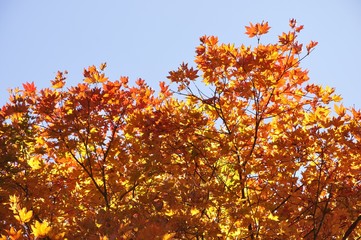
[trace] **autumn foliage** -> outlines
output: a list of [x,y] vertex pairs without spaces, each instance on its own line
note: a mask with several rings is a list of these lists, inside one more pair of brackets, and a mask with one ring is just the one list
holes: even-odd
[[10,92],[10,99],[0,110],[0,219],[1,239],[355,239],[361,236],[361,112],[353,108],[347,108],[340,104],[341,97],[331,88],[308,83],[308,72],[300,67],[301,61],[311,53],[317,43],[312,41],[305,47],[296,40],[303,27],[290,20],[290,31],[280,35],[277,43],[264,45],[260,38],[270,30],[267,21],[246,26],[246,35],[257,38],[256,47],[221,44],[215,36],[202,36],[197,48],[194,67],[184,63],[168,75],[169,83],[159,82],[160,91],[156,93],[141,78],[131,85],[126,76],[111,82],[105,74],[106,65],[84,69],[84,81],[75,86],[66,86],[66,72],[58,72],[50,88],[37,89],[34,83],[26,83]]

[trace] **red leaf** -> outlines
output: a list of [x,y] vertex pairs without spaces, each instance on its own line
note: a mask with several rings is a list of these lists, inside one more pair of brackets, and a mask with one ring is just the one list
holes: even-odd
[[24,89],[26,92],[30,92],[31,93],[36,91],[36,88],[34,82],[28,83],[29,82],[22,84]]

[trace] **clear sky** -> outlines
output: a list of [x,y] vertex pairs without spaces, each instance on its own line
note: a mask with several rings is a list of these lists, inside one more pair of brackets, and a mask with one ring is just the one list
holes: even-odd
[[0,0],[0,105],[4,104],[8,97],[7,89],[19,86],[25,82],[35,82],[38,87],[48,87],[58,70],[69,70],[67,86],[76,84],[82,81],[82,74],[84,67],[107,62],[108,67],[106,72],[113,81],[121,76],[129,76],[133,81],[141,77],[156,89],[159,81],[165,81],[169,71],[176,69],[181,62],[193,62],[194,51],[199,42],[199,37],[205,34],[218,36],[221,42],[240,44],[255,44],[255,40],[247,39],[244,26],[251,22],[268,21],[271,27],[269,37],[262,42],[277,40],[277,35],[289,30],[288,25],[289,18],[294,18],[305,27],[299,38],[305,43],[311,40],[320,42],[313,54],[304,61],[303,66],[310,70],[311,82],[335,87],[337,92],[343,96],[345,105],[361,108],[361,75],[358,71],[361,67],[361,0],[304,0],[300,1],[286,0],[232,0],[111,0],[102,1],[88,0],[63,0],[59,1],[43,0]]

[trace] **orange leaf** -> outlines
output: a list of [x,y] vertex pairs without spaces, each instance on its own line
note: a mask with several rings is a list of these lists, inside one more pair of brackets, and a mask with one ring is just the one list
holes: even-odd
[[24,83],[23,86],[24,90],[31,93],[36,91],[36,88],[34,82],[30,83]]
[[306,47],[308,52],[309,52],[319,43],[315,41],[311,41]]
[[67,74],[67,72],[66,70],[63,74],[63,72],[58,71],[56,76],[54,80],[51,80],[52,86],[55,90],[56,89],[62,88],[65,84],[65,80],[66,78],[62,75]]
[[258,24],[258,35],[262,35],[268,33],[268,32],[270,28],[268,24],[268,22],[263,23],[263,22],[260,24]]
[[94,73],[94,78],[96,82],[102,83],[108,80],[107,76],[106,78],[104,73],[101,74],[97,73],[96,73],[95,75]]
[[346,112],[346,108],[341,104],[341,105],[334,104],[334,108],[336,113],[341,116],[344,116]]
[[257,35],[257,28],[255,24],[254,26],[251,22],[250,25],[251,26],[246,26],[245,29],[246,27],[246,31],[245,33],[251,38]]
[[289,25],[291,28],[295,28],[296,24],[297,21],[293,18],[289,20]]
[[103,62],[100,66],[100,70],[103,71],[107,66],[106,61],[104,64]]
[[168,240],[173,238],[176,234],[177,233],[168,233],[164,235],[163,234],[162,240]]
[[[9,236],[11,240],[15,240],[20,239],[22,235],[22,231],[21,229],[17,231],[16,230],[14,227],[11,227],[10,230],[4,230],[11,236]],[[1,239],[7,239],[6,237],[4,238],[0,238]],[[1,237],[3,236],[2,234]]]
[[54,89],[58,89],[61,88],[65,85],[65,82],[61,81],[57,82],[53,82],[52,88],[53,87]]
[[263,23],[258,23],[255,25],[254,26],[251,22],[250,25],[251,26],[246,26],[246,31],[245,33],[251,38],[255,36],[259,36],[265,34],[269,31],[270,27],[269,28],[268,22],[261,22]]

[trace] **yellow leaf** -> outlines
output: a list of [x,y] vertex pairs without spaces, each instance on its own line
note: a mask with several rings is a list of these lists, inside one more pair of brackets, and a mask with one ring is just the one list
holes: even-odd
[[16,204],[19,200],[19,198],[14,194],[15,195],[10,195],[9,199],[11,203],[12,203]]
[[166,216],[172,216],[176,213],[172,210],[167,210],[165,213]]
[[279,221],[278,216],[276,216],[271,213],[268,215],[268,219],[270,219],[274,221]]
[[18,215],[16,215],[14,216],[17,221],[22,222],[20,216]]
[[332,100],[336,102],[340,102],[342,99],[343,98],[339,95],[333,95],[332,98]]
[[35,137],[36,143],[40,145],[46,144],[45,143],[45,142],[43,138],[41,137]]
[[193,208],[192,210],[191,208],[191,215],[193,216],[199,213],[200,211],[197,209]]
[[[12,210],[14,214],[17,214],[18,213],[18,209],[20,209],[19,199],[16,195],[12,195],[9,197],[10,203],[10,210]],[[18,215],[15,215],[15,218],[18,219]]]
[[41,168],[41,163],[38,157],[33,157],[29,159],[28,164],[33,170],[37,170]]
[[84,80],[85,83],[94,83],[95,81],[95,79],[91,77],[86,77]]
[[97,133],[99,131],[97,129],[93,127],[93,128],[90,129],[90,133]]
[[317,165],[315,161],[310,161],[309,165],[312,166],[312,167]]
[[95,78],[97,82],[102,83],[108,80],[108,78],[104,76],[106,75],[104,74],[95,74]]
[[25,207],[21,209],[20,209],[18,213],[18,216],[15,216],[15,217],[19,222],[24,223],[29,222],[31,220],[33,213],[33,211],[32,210],[28,211],[27,210]]
[[95,223],[97,228],[99,228],[103,225],[96,222]]
[[62,88],[65,84],[65,82],[63,81],[57,81],[55,82],[54,80],[52,87],[52,88],[57,89]]
[[175,236],[176,233],[168,233],[164,235],[163,236],[162,240],[168,240]]
[[38,221],[35,222],[35,225],[31,225],[32,231],[35,237],[44,237],[48,235],[51,230],[51,227],[50,227],[48,222],[46,220],[41,223]]
[[334,108],[336,113],[341,116],[344,116],[346,112],[346,108],[341,104],[341,105],[334,104]]

